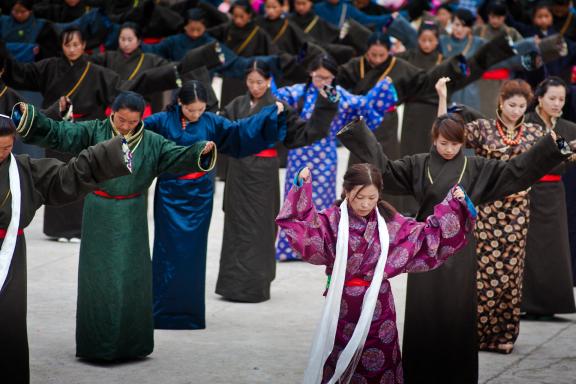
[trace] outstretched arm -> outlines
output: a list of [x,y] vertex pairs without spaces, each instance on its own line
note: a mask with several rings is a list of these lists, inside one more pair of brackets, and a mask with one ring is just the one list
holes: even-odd
[[437,116],[441,116],[447,113],[447,87],[446,83],[450,81],[450,77],[441,77],[436,83],[435,87],[439,98],[438,107],[438,111]]
[[358,119],[344,127],[337,135],[342,144],[363,162],[370,163],[377,167],[382,173],[386,192],[401,195],[413,195],[414,191],[413,187],[414,183],[413,176],[413,156],[407,156],[399,160],[391,161],[384,152],[373,132],[368,129],[362,119]]
[[97,184],[113,178],[130,174],[129,165],[131,168],[131,155],[120,136],[87,148],[80,152],[78,156],[67,163],[62,162],[56,159],[29,159],[35,188],[42,197],[42,203],[49,205],[61,205],[77,200],[87,193],[97,188]]
[[11,117],[14,123],[17,127],[17,131],[25,142],[38,145],[42,147],[70,153],[77,154],[84,149],[94,144],[94,132],[99,122],[98,120],[75,123],[63,121],[56,121],[47,117],[36,109],[33,105],[25,103],[18,103],[13,108]]
[[317,212],[312,200],[312,186],[309,168],[304,168],[296,177],[295,184],[287,195],[283,206],[276,220],[277,225],[283,229],[292,248],[301,255],[302,259],[312,264],[323,265],[330,265],[334,263],[335,253],[336,234],[332,229],[326,215]]
[[[476,211],[473,205],[467,197],[461,187],[455,186],[448,193],[444,201],[434,207],[434,213],[426,218],[425,222],[419,222],[414,219],[395,216],[398,220],[403,222],[394,239],[394,248],[389,257],[398,259],[389,264],[400,267],[401,272],[421,272],[434,269],[442,265],[449,257],[453,255],[467,243],[467,236],[474,227],[474,221],[476,217]],[[408,256],[402,258],[402,253]]]

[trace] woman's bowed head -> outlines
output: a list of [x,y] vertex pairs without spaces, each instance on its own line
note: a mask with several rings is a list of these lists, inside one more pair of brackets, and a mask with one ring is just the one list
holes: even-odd
[[[356,215],[360,217],[367,217],[378,206],[384,218],[392,218],[396,212],[394,208],[382,199],[381,194],[383,185],[381,173],[375,166],[367,163],[353,165],[349,168],[344,176],[342,199],[347,199],[349,206]],[[311,173],[309,168],[305,167],[298,174],[297,184],[301,185],[305,182],[311,182]],[[465,201],[465,194],[463,190],[460,186],[455,186],[452,190],[453,196],[460,201]]]

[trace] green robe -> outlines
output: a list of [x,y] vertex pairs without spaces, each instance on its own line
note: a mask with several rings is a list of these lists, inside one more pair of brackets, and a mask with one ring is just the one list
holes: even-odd
[[[180,146],[148,130],[143,130],[141,138],[135,142],[131,142],[133,174],[99,184],[100,189],[113,196],[136,196],[122,199],[108,198],[92,194],[85,198],[79,268],[76,339],[77,344],[76,357],[97,360],[115,360],[142,357],[150,354],[153,350],[152,282],[146,200],[147,190],[156,176],[163,172],[183,173],[209,170],[214,166],[215,155],[201,156],[205,142],[199,142],[189,147]],[[113,131],[110,119],[72,123],[52,120],[39,113],[29,104],[28,111],[19,122],[18,129],[26,142],[74,154],[89,146],[111,138]],[[142,128],[142,122],[137,131]]]

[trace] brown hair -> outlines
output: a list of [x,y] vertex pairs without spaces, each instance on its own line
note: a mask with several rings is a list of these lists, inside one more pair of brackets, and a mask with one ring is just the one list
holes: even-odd
[[436,118],[432,126],[431,133],[432,141],[436,141],[441,134],[446,139],[450,141],[465,144],[466,140],[465,130],[465,126],[464,122],[460,116],[452,113],[447,113]]
[[382,179],[381,171],[371,164],[365,163],[360,164],[354,164],[347,170],[344,176],[343,189],[340,200],[336,201],[335,204],[339,205],[346,197],[346,193],[351,191],[358,186],[362,186],[359,192],[365,188],[372,185],[376,187],[379,192],[378,202],[377,205],[380,213],[385,219],[389,220],[393,218],[397,211],[388,203],[382,199],[383,180]]
[[532,87],[525,81],[521,79],[512,79],[504,82],[500,88],[499,93],[499,100],[504,101],[509,99],[515,96],[520,96],[526,99],[527,104],[531,104],[530,103],[533,97]]

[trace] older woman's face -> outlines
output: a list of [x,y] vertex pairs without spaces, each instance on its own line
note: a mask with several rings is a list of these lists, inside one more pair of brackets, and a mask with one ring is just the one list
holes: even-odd
[[271,79],[267,79],[259,73],[255,71],[251,71],[253,72],[249,73],[246,79],[246,84],[249,91],[251,95],[254,99],[259,99],[264,96],[269,86]]
[[563,107],[564,107],[566,96],[566,89],[562,86],[550,86],[547,91],[544,95],[539,97],[539,105],[542,110],[549,116],[557,118],[561,116]]

